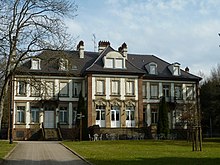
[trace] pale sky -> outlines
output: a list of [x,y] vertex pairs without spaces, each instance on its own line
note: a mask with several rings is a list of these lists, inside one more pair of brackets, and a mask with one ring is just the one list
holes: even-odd
[[199,72],[203,72],[205,75],[209,75],[212,68],[217,66],[218,62],[220,65],[220,38],[218,34],[220,31],[220,0],[74,0],[78,6],[77,17],[72,21],[66,21],[69,28],[69,32],[78,37],[77,44],[80,40],[84,40],[85,50],[94,51],[93,34],[95,34],[97,45],[100,40],[109,41],[115,50],[124,42],[128,45],[128,53],[143,54],[153,54],[170,63],[179,62],[183,70],[187,65],[192,73],[198,75]]

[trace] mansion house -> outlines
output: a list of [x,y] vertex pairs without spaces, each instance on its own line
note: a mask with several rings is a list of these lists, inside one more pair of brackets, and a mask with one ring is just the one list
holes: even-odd
[[[84,51],[84,42],[80,41],[75,51],[64,51],[52,50],[44,51],[25,62],[18,68],[13,81],[13,138],[20,140],[29,139],[35,134],[43,129],[74,129],[78,119],[77,110],[80,91],[85,100],[86,114],[87,126],[99,125],[100,129],[106,133],[111,132],[118,133],[129,130],[137,130],[141,128],[150,128],[152,133],[157,124],[160,99],[163,95],[170,107],[168,115],[170,129],[174,129],[183,122],[181,119],[182,113],[186,107],[185,105],[189,103],[197,108],[198,104],[198,84],[201,78],[189,73],[189,69],[182,70],[180,64],[176,62],[171,64],[153,55],[137,54],[129,54],[125,42],[116,50],[111,47],[109,42],[103,41],[99,42],[98,52]],[[187,127],[184,124],[183,128]]]

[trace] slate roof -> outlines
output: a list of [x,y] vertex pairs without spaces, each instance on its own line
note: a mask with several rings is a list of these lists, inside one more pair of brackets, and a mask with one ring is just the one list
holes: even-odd
[[[107,46],[101,53],[96,52],[92,52],[84,51],[84,58],[79,58],[79,51],[58,51],[56,50],[44,51],[35,57],[41,59],[41,70],[34,70],[30,69],[31,67],[31,62],[30,60],[18,67],[16,74],[23,75],[31,75],[64,76],[84,76],[89,73],[104,74],[113,74],[134,75],[143,75],[145,79],[156,79],[173,80],[177,80],[190,81],[188,80],[196,81],[200,81],[201,79],[200,77],[196,76],[182,70],[180,76],[173,76],[168,67],[171,64],[153,55],[146,55],[128,54],[126,62],[126,69],[116,69],[104,68],[103,58],[107,53],[111,51],[115,51],[111,46]],[[158,75],[150,75],[145,68],[146,63],[147,64],[154,61],[157,65]],[[62,58],[67,59],[69,65],[67,71],[63,71],[59,70],[59,59]]]

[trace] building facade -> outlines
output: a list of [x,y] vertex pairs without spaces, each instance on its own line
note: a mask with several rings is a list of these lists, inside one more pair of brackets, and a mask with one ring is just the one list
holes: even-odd
[[181,70],[179,62],[170,64],[153,55],[145,55],[129,54],[127,51],[127,46],[124,42],[116,51],[111,47],[109,42],[103,41],[99,41],[99,48],[98,52],[89,52],[84,50],[84,43],[80,40],[76,51],[45,51],[27,61],[19,67],[14,77],[13,84],[13,135],[14,139],[22,140],[29,139],[40,132],[44,129],[75,129],[79,113],[77,110],[80,91],[85,99],[86,115],[87,127],[98,125],[104,133],[113,132],[124,134],[128,130],[138,130],[141,128],[150,128],[152,133],[157,124],[160,99],[163,95],[169,105],[170,109],[168,114],[170,129],[175,129],[180,125],[186,129],[188,120],[182,120],[188,109],[193,115],[198,106],[198,84],[201,78],[194,75],[190,74],[188,68]]

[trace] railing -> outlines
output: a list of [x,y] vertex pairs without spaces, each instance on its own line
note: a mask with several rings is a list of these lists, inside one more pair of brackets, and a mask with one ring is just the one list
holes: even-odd
[[42,130],[43,140],[45,140],[45,130],[43,122],[41,123],[42,127]]
[[57,123],[57,128],[60,141],[61,140],[63,140],[61,130],[60,123]]

